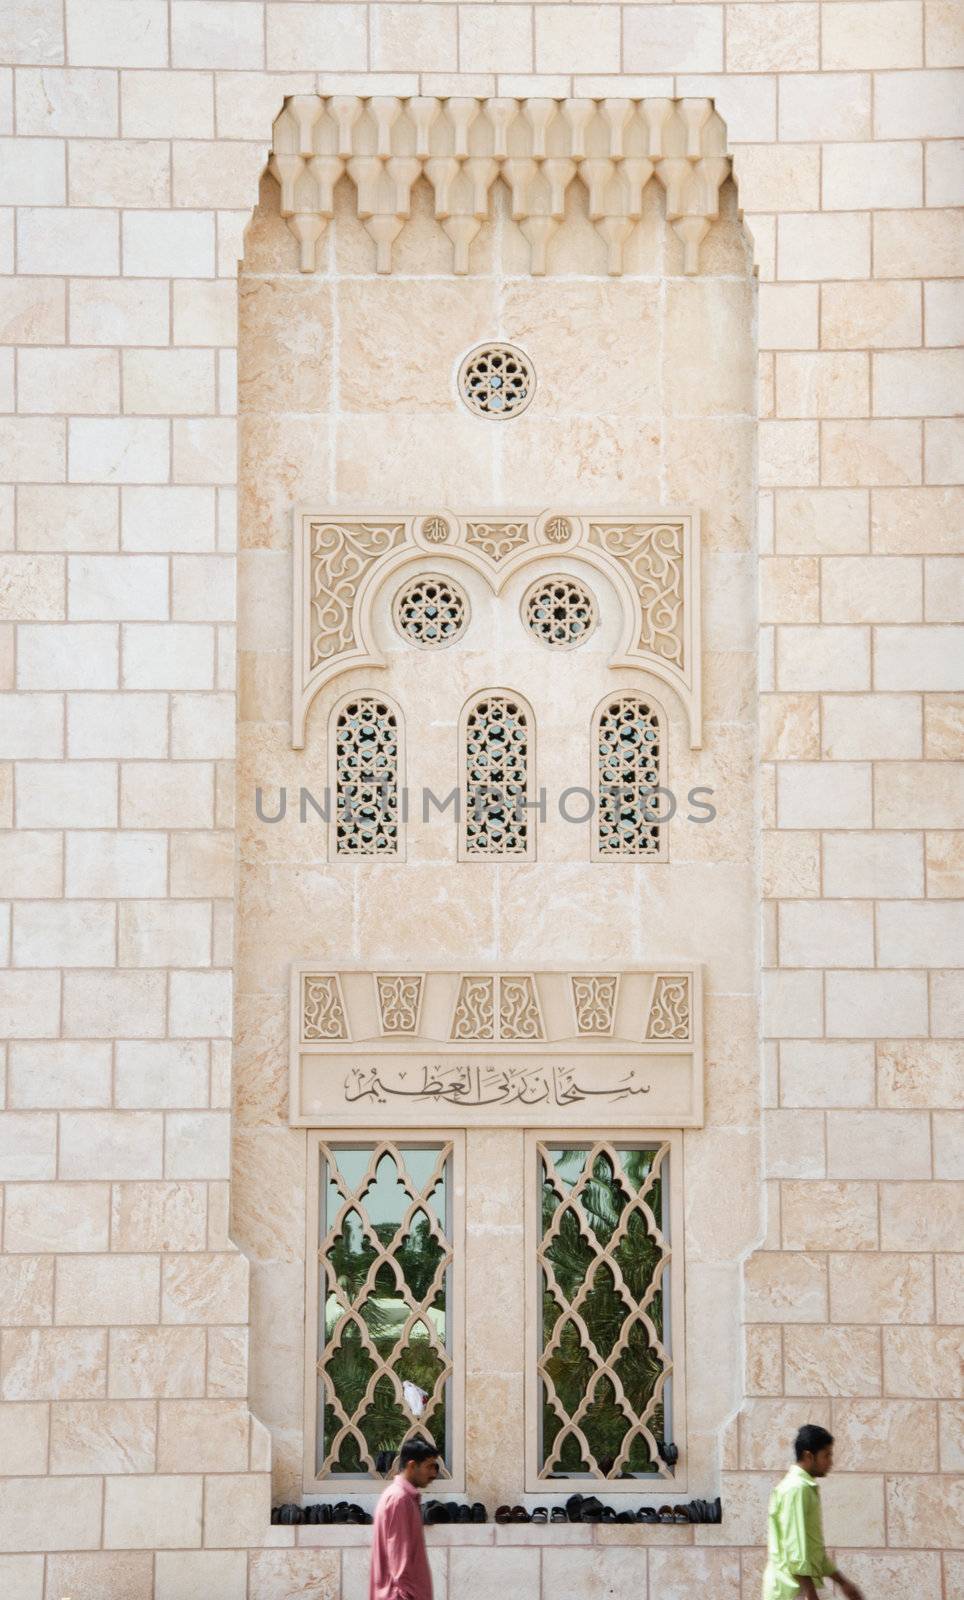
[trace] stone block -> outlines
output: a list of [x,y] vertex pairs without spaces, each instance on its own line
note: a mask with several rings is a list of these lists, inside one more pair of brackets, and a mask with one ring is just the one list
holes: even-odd
[[778,826],[785,828],[867,828],[873,826],[871,795],[871,767],[860,762],[837,761],[832,765],[815,762],[801,762],[779,766],[777,776]]
[[70,481],[76,483],[164,483],[168,476],[170,453],[170,424],[165,420],[153,418],[96,418],[74,417],[69,422]]
[[829,1477],[822,1493],[826,1543],[832,1548],[845,1543],[851,1547],[880,1548],[885,1542],[884,1479],[879,1476],[840,1473]]
[[887,1479],[887,1522],[889,1543],[898,1548],[914,1548],[927,1547],[953,1550],[957,1548],[964,1511],[964,1478],[918,1474],[914,1476],[892,1476]]
[[101,1329],[63,1329],[23,1327],[5,1330],[3,1338],[2,1371],[2,1393],[4,1401],[51,1400],[101,1397],[105,1391],[107,1367],[107,1333]]
[[35,626],[25,623],[19,628],[18,641],[17,679],[20,690],[78,689],[111,690],[119,687],[119,631],[116,625],[91,623],[70,624],[60,623],[55,629],[46,624]]
[[64,752],[64,721],[63,698],[60,694],[16,694],[0,694],[0,755],[7,759],[62,759]]
[[875,358],[873,406],[878,416],[954,416],[961,387],[964,382],[964,362],[961,351],[935,349],[924,351],[882,351]]
[[918,1036],[927,1032],[927,987],[925,974],[914,972],[873,972],[850,971],[828,973],[826,981],[826,1031],[829,1036],[846,1038],[887,1036],[896,1037]]
[[106,282],[98,279],[73,279],[70,284],[70,318],[71,342],[75,345],[98,345],[117,344],[157,345],[166,343],[169,336],[169,297],[166,286],[159,282],[131,281]]
[[46,1474],[49,1427],[49,1405],[39,1402],[17,1404],[0,1405],[0,1457],[7,1475],[19,1477]]
[[829,211],[921,206],[923,202],[923,153],[921,143],[912,140],[890,141],[877,140],[860,144],[835,143],[826,147],[823,165],[823,205]]
[[248,1559],[250,1590],[262,1600],[298,1600],[299,1596],[310,1594],[320,1600],[341,1600],[341,1558],[339,1550],[323,1550],[315,1548],[302,1550],[263,1550],[251,1552]]
[[780,1323],[791,1322],[819,1323],[826,1320],[828,1303],[826,1261],[822,1256],[796,1252],[755,1251],[748,1259],[744,1271],[744,1315],[748,1322]]
[[880,1341],[877,1329],[851,1326],[801,1327],[791,1325],[784,1329],[784,1356],[785,1390],[788,1394],[805,1396],[822,1395],[844,1396],[879,1395],[882,1390]]
[[183,1398],[204,1395],[205,1332],[202,1327],[118,1329],[111,1333],[108,1384],[110,1396],[117,1398]]
[[[884,1328],[884,1395],[915,1395],[923,1400],[938,1398],[961,1398],[964,1393],[964,1377],[961,1372],[961,1358],[964,1353],[964,1337],[958,1328],[906,1328]],[[928,1470],[925,1463],[915,1470]]]
[[960,106],[959,77],[956,72],[932,69],[925,72],[906,71],[882,74],[877,81],[875,100],[874,137],[881,140],[911,138],[942,139],[961,135],[964,130],[964,115]]
[[823,877],[824,894],[830,897],[850,896],[876,898],[887,892],[913,897],[922,894],[924,885],[922,837],[916,833],[893,834],[826,833],[823,838]]
[[819,1037],[823,1032],[822,1015],[823,1008],[822,979],[818,973],[809,971],[793,972],[774,971],[763,974],[763,1032],[770,1038],[806,1038]]
[[0,1122],[0,1181],[53,1179],[56,1175],[56,1118],[50,1114],[7,1111]]
[[120,1110],[120,1112],[64,1112],[61,1118],[61,1140],[59,1144],[59,1163],[62,1178],[160,1178],[160,1147],[162,1143],[162,1117],[146,1110]]
[[827,1118],[827,1168],[829,1176],[844,1178],[877,1178],[890,1181],[931,1177],[930,1118],[923,1112],[855,1110],[829,1111]]
[[879,1255],[849,1253],[829,1255],[830,1315],[834,1322],[877,1324],[917,1324],[929,1322],[935,1314],[931,1260],[925,1255],[887,1253]]
[[135,277],[178,277],[201,278],[214,276],[214,218],[212,212],[180,210],[173,212],[126,210],[122,217],[125,274]]
[[859,212],[788,214],[780,216],[778,226],[780,279],[825,280],[867,279],[870,275],[870,216]]
[[171,1255],[163,1261],[162,1320],[166,1323],[194,1323],[243,1324],[247,1322],[248,1266],[246,1259],[231,1253]]
[[52,1323],[54,1263],[52,1257],[7,1255],[0,1260],[0,1303],[4,1308],[4,1322],[7,1327],[27,1326],[33,1328]]
[[[135,1031],[145,1038],[162,1036],[164,1032],[166,1004],[165,974],[161,972],[128,973],[122,972],[75,972],[66,972],[64,979],[63,1030],[67,1038],[124,1037]],[[150,1175],[127,1172],[119,1175]]]
[[950,1182],[934,1184],[908,1182],[882,1186],[880,1220],[882,1250],[950,1250],[958,1247],[960,1242],[961,1205],[964,1198],[964,1185]]
[[199,1594],[217,1595],[218,1600],[247,1600],[247,1556],[245,1551],[194,1551],[186,1552],[163,1550],[157,1552],[155,1559],[154,1600],[195,1600]]
[[26,1253],[59,1252],[89,1252],[108,1249],[109,1213],[109,1185],[105,1183],[34,1183],[27,1184],[9,1183],[6,1189],[5,1244],[7,1250]]
[[157,1257],[152,1255],[116,1255],[108,1256],[65,1257],[58,1265],[57,1282],[56,1321],[86,1327],[104,1322],[115,1325],[156,1323],[158,1318],[160,1269]]
[[207,1190],[203,1183],[173,1182],[121,1182],[112,1186],[111,1236],[112,1246],[117,1251],[188,1251],[205,1249],[207,1234]]
[[257,1544],[268,1537],[271,1491],[271,1478],[267,1473],[209,1475],[205,1480],[204,1525],[204,1544],[206,1548]]
[[51,901],[21,901],[14,904],[12,951],[12,965],[24,967],[53,967],[63,965],[78,967],[110,967],[116,958],[114,906],[98,901],[55,902]]
[[871,135],[871,81],[868,74],[828,75],[786,73],[780,80],[779,136],[781,140],[813,140],[864,139]]
[[875,1250],[878,1246],[877,1201],[874,1183],[857,1181],[796,1182],[788,1181],[782,1186],[782,1227],[784,1248],[790,1250],[818,1251],[823,1250]]
[[[117,548],[117,489],[106,486],[80,486],[60,484],[24,484],[18,492],[18,539],[21,550],[101,550]],[[99,280],[96,285],[98,292],[102,289]]]
[[117,213],[109,209],[95,210],[84,207],[35,207],[22,206],[17,215],[18,271],[27,274],[56,274],[68,260],[73,272],[80,276],[113,277],[119,273]]
[[100,1542],[100,1528],[102,1488],[97,1478],[73,1477],[52,1478],[9,1477],[0,1479],[0,1551],[10,1551],[26,1544],[36,1551],[96,1549]]
[[159,833],[131,831],[125,832],[74,832],[67,836],[66,893],[71,897],[135,897],[153,893],[159,896],[165,894],[167,857],[165,837]]
[[878,1086],[878,1102],[881,1106],[902,1107],[964,1107],[964,1090],[961,1079],[962,1049],[958,1041],[896,1042],[880,1042],[877,1051]]
[[905,1471],[924,1472],[937,1470],[937,1408],[934,1403],[904,1400],[847,1399],[835,1401],[833,1408],[833,1430],[835,1438],[835,1467],[844,1472],[863,1473],[874,1472],[889,1473]]
[[105,1486],[104,1519],[104,1544],[106,1548],[155,1549],[160,1546],[170,1549],[198,1547],[201,1541],[202,1478],[194,1475],[140,1477],[108,1477]]
[[97,1473],[152,1473],[155,1469],[156,1414],[154,1404],[146,1402],[75,1401],[54,1404],[51,1413],[50,1446],[50,1472],[55,1475]]
[[787,1040],[780,1045],[780,1070],[781,1104],[789,1106],[811,1106],[872,1105],[874,1100],[874,1066],[873,1045],[869,1043]]
[[916,0],[896,0],[882,11],[878,0],[859,0],[855,3],[838,3],[833,0],[822,8],[822,65],[826,71],[857,67],[871,69],[902,68],[923,65],[922,14]]

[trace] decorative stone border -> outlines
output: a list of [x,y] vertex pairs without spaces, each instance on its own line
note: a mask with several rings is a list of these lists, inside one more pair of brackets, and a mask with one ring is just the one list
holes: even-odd
[[622,249],[642,211],[642,193],[654,175],[666,192],[666,217],[684,243],[684,272],[698,271],[699,247],[718,211],[719,190],[731,171],[725,126],[708,98],[552,99],[321,96],[291,95],[274,124],[270,171],[281,188],[281,211],[300,246],[302,272],[315,270],[318,242],[334,212],[334,188],[346,171],[356,188],[358,214],[375,243],[377,271],[390,273],[392,246],[410,215],[412,186],[424,176],[434,189],[436,217],[453,244],[455,274],[469,271],[469,248],[490,211],[490,191],[500,177],[511,192],[511,213],[529,243],[531,273],[545,274],[549,241],[564,217],[568,187],[578,175],[588,193],[589,216],[607,245],[609,274],[622,272]]
[[616,1119],[628,1126],[654,1128],[699,1127],[703,1120],[701,972],[691,965],[617,971],[365,971],[294,965],[291,980],[289,1121],[292,1126],[342,1128],[487,1126],[565,1128],[601,1127]]
[[441,554],[450,555],[482,575],[497,595],[514,573],[542,557],[562,553],[610,578],[622,602],[623,622],[619,644],[609,663],[614,668],[635,668],[672,686],[687,711],[692,748],[702,743],[699,515],[691,510],[590,514],[551,511],[405,514],[326,512],[304,507],[294,514],[292,747],[303,749],[309,705],[322,687],[344,672],[357,667],[381,668],[387,665],[374,640],[371,609],[382,585],[402,567],[430,555],[434,566]]

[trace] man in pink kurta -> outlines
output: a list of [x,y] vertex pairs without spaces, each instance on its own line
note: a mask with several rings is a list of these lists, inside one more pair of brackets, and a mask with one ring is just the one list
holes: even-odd
[[421,1515],[420,1491],[434,1481],[438,1471],[438,1451],[425,1440],[413,1439],[402,1446],[397,1473],[383,1493],[376,1508],[374,1518],[369,1600],[432,1600],[432,1586]]

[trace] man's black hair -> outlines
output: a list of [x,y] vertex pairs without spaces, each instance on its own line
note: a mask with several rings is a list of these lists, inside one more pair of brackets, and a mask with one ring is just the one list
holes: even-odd
[[402,1445],[399,1455],[399,1466],[402,1470],[410,1463],[420,1465],[429,1460],[439,1456],[440,1452],[435,1445],[422,1438],[417,1437],[407,1441]]
[[812,1424],[806,1424],[800,1428],[796,1436],[794,1444],[795,1456],[798,1463],[802,1458],[803,1454],[808,1452],[815,1455],[820,1451],[833,1444],[833,1435],[820,1425]]

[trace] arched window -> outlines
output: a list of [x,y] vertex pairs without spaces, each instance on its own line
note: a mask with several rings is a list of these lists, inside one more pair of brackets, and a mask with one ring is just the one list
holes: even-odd
[[386,697],[362,693],[342,700],[333,717],[332,728],[334,810],[332,823],[333,853],[341,857],[401,854],[400,815],[400,788],[402,768],[400,749],[402,723],[400,713]]
[[460,787],[462,791],[462,812],[460,828],[460,855],[462,859],[535,857],[535,815],[533,797],[535,773],[534,716],[526,700],[508,690],[489,690],[474,697],[463,710],[460,729]]
[[628,691],[607,696],[597,709],[593,722],[593,759],[596,808],[594,823],[594,860],[666,858],[665,824],[658,821],[661,797],[656,791],[662,782],[663,758],[663,737],[660,711],[647,699]]

